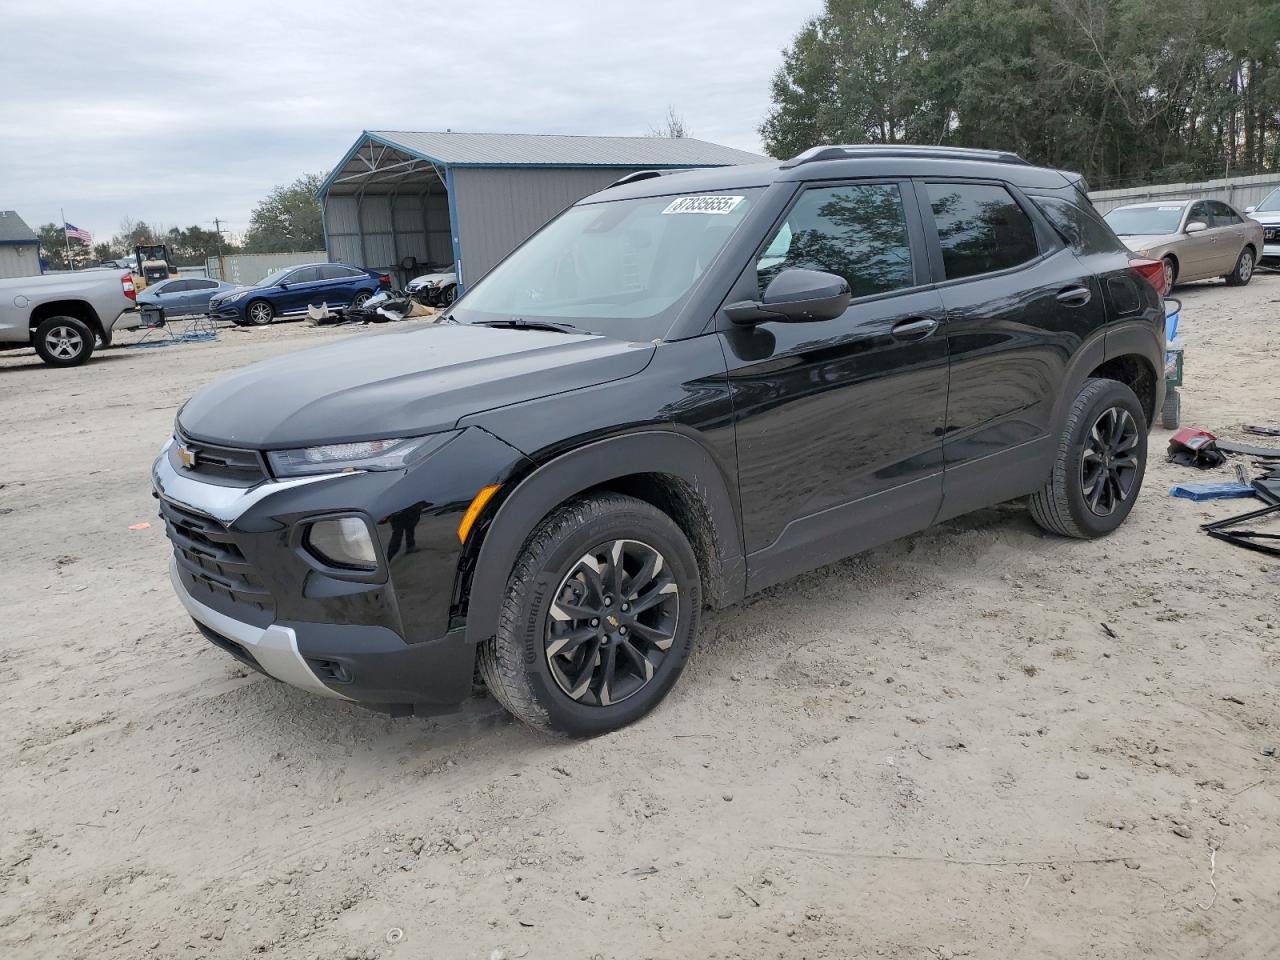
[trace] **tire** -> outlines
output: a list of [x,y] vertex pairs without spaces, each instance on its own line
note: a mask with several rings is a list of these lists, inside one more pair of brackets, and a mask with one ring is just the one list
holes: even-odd
[[1051,475],[1043,488],[1028,499],[1032,517],[1044,530],[1064,536],[1085,539],[1100,537],[1118,528],[1128,515],[1140,491],[1145,472],[1147,448],[1147,423],[1140,403],[1130,387],[1113,380],[1088,379],[1070,408]]
[[1180,426],[1180,395],[1177,389],[1171,387],[1167,391],[1161,414],[1163,429],[1174,430]]
[[[696,558],[683,532],[665,513],[643,501],[615,493],[571,500],[543,520],[526,541],[510,577],[495,636],[479,647],[479,670],[489,690],[509,712],[537,730],[576,737],[590,737],[617,730],[643,717],[671,690],[686,663],[697,630],[701,607],[700,581]],[[627,591],[651,569],[652,573],[628,597],[636,609],[625,610]],[[612,579],[615,563],[622,576],[621,584]]]
[[264,326],[269,325],[273,322],[275,315],[272,305],[264,300],[256,300],[246,306],[245,311],[245,325],[256,326]]
[[1177,265],[1172,256],[1167,256],[1162,259],[1164,269],[1166,292],[1172,291],[1177,277]]
[[450,306],[456,301],[457,295],[457,288],[455,284],[444,289],[439,296],[439,301],[442,306]]
[[73,317],[61,316],[47,318],[38,325],[33,336],[33,346],[44,363],[56,367],[69,367],[81,365],[87,362],[93,353],[96,339],[95,335],[83,321]]
[[1225,276],[1227,286],[1243,286],[1248,284],[1252,278],[1255,264],[1253,251],[1249,247],[1245,247],[1241,252],[1231,273]]
[[360,311],[364,305],[372,296],[368,291],[361,291],[354,296],[350,308],[353,312]]

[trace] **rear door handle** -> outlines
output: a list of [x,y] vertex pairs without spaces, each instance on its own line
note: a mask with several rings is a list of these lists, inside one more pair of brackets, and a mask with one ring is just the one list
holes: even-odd
[[896,339],[909,341],[914,340],[921,340],[932,334],[939,327],[939,321],[931,318],[916,318],[899,323],[892,328],[892,334]]
[[1089,303],[1091,299],[1091,292],[1088,288],[1081,286],[1073,286],[1061,290],[1056,296],[1057,301],[1069,306],[1083,306]]

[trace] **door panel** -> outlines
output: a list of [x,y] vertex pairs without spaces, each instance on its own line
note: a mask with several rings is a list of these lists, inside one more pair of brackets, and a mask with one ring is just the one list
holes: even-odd
[[1031,492],[1046,476],[1057,438],[1053,412],[1064,383],[1067,365],[1086,338],[1106,323],[1106,306],[1096,278],[1083,267],[1072,251],[1035,227],[1042,214],[1012,196],[1002,185],[930,182],[927,188],[947,283],[938,289],[944,304],[950,368],[950,390],[943,448],[945,468],[943,518]]
[[750,590],[929,525],[941,499],[941,438],[947,399],[947,349],[939,294],[916,280],[925,273],[923,243],[910,184],[865,184],[813,187],[803,192],[750,271],[755,288],[789,267],[825,270],[845,276],[855,293],[864,293],[838,319],[807,323],[766,322],[750,328],[719,324],[737,426],[739,477]]
[[1183,231],[1191,222],[1204,222],[1210,228],[1196,233],[1184,234],[1184,239],[1179,242],[1176,252],[1180,265],[1178,280],[1194,280],[1212,276],[1217,268],[1218,249],[1216,232],[1213,228],[1213,221],[1206,204],[1202,201],[1192,205],[1182,225]]
[[284,291],[277,301],[277,312],[297,312],[304,311],[309,303],[320,301],[314,296],[320,286],[318,268],[314,267],[305,267],[296,271],[287,279],[288,289]]

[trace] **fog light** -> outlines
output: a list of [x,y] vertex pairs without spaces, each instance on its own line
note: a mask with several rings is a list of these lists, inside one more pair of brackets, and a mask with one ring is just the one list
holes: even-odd
[[366,523],[358,517],[345,517],[336,519],[316,521],[310,527],[306,536],[306,546],[319,559],[330,566],[369,571],[377,570],[377,555]]

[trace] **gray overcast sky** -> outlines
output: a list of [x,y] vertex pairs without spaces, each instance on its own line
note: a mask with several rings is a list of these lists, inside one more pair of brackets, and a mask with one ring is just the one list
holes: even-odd
[[820,0],[601,0],[597,2],[478,0],[469,3],[297,2],[132,3],[0,0],[0,77],[0,208],[14,208],[32,226],[57,220],[61,206],[70,222],[108,240],[126,216],[174,227],[223,218],[234,232],[244,231],[251,208],[273,186],[336,163],[364,128],[632,135],[660,124],[670,103],[684,117],[694,137],[759,151],[758,125],[768,107],[769,81],[794,33],[822,6]]

